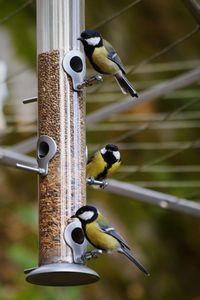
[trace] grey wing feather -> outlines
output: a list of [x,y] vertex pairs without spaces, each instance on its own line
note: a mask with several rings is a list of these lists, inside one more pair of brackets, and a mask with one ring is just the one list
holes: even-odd
[[103,232],[117,239],[121,245],[121,246],[126,248],[130,250],[130,248],[126,243],[122,236],[115,230],[115,228],[109,226],[108,224],[104,223],[98,221],[98,224],[102,232]]
[[125,69],[120,58],[113,47],[112,46],[108,41],[104,40],[103,41],[104,46],[108,52],[108,59],[109,59],[117,64],[121,70],[124,75],[125,73]]
[[94,160],[96,155],[98,154],[99,150],[96,151],[88,158],[87,163],[88,164]]
[[95,153],[90,157],[88,158],[87,163],[88,164],[94,160],[95,156],[96,153]]

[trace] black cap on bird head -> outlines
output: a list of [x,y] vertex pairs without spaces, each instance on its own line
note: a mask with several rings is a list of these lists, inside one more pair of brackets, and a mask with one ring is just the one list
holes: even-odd
[[74,216],[71,217],[74,217],[78,218],[81,222],[86,223],[90,223],[97,219],[99,214],[97,208],[93,206],[89,205],[85,205],[85,206],[80,207],[76,212]]
[[82,32],[80,37],[77,39],[79,40],[85,45],[91,46],[96,47],[94,46],[98,46],[98,47],[103,45],[102,38],[101,34],[94,30],[86,30]]
[[90,29],[83,31],[81,34],[81,38],[83,39],[87,39],[95,37],[99,37],[102,38],[100,33],[94,30],[91,30]]
[[116,145],[112,144],[107,144],[105,147],[106,150],[111,151],[119,151],[118,147]]

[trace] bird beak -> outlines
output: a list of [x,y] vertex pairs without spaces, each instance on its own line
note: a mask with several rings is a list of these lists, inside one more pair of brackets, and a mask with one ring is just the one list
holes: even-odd
[[83,41],[83,38],[82,37],[78,37],[77,40]]
[[76,218],[76,215],[72,215],[71,218]]

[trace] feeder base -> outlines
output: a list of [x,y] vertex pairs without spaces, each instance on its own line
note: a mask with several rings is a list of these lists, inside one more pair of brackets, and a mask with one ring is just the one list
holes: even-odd
[[53,286],[71,286],[89,284],[95,282],[99,279],[99,275],[94,271],[90,269],[84,265],[71,263],[56,263],[54,264],[49,264],[38,267],[25,270],[24,273],[27,274],[26,279],[29,283],[38,285]]

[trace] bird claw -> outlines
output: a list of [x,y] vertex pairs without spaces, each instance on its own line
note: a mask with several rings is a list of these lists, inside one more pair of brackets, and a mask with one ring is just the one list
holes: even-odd
[[95,250],[85,252],[82,256],[82,260],[84,261],[89,260],[94,258],[98,258],[99,255],[103,253],[103,251],[99,249],[95,249]]
[[87,79],[86,81],[89,87],[90,86],[91,86],[98,83],[103,82],[103,78],[102,75],[98,74],[94,75]]
[[104,188],[103,189],[107,187],[108,183],[107,181],[103,180],[102,181],[102,185],[101,183],[100,188]]
[[90,177],[88,178],[87,179],[87,184],[90,185],[98,185],[99,187],[104,189],[108,184],[105,180],[99,181],[101,180],[95,180],[94,177]]
[[94,75],[89,78],[84,80],[83,83],[79,84],[77,87],[78,90],[80,90],[84,88],[85,87],[91,86],[97,83],[99,83],[103,81],[103,77],[101,75],[97,74],[98,75]]

